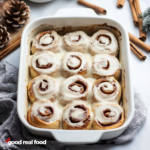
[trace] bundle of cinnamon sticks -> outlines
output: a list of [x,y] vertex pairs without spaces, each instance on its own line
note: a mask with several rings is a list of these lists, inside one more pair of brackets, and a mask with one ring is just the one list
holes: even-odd
[[[136,27],[137,26],[138,26],[140,35],[139,39],[141,39],[143,41],[147,40],[146,39],[146,32],[145,34],[142,30],[143,23],[142,18],[140,18],[137,16],[141,14],[141,11],[140,4],[139,0],[129,0],[130,5],[133,19],[133,21]],[[119,8],[123,7],[125,0],[118,0],[117,5],[118,9]]]
[[20,46],[21,39],[21,35],[18,36],[9,43],[4,49],[0,51],[0,60],[1,60],[6,57],[6,56],[12,52],[17,48]]
[[139,18],[138,15],[141,14],[141,10],[139,0],[129,0],[132,13],[132,15],[135,26],[138,26],[140,35],[139,40],[140,38],[143,42],[144,41],[146,40],[146,32],[145,34],[142,30],[143,23],[142,18]]
[[138,49],[133,43],[134,43],[143,49],[147,52],[149,53],[150,51],[150,46],[145,43],[130,33],[127,34],[129,34],[130,46],[131,51],[141,60],[143,61],[147,58],[146,57],[141,50]]

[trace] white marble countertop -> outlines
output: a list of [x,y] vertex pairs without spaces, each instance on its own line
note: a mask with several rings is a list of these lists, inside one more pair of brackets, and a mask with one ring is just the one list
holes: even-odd
[[[150,134],[150,114],[149,110],[150,104],[150,56],[147,52],[143,51],[143,52],[147,57],[147,59],[143,62],[138,59],[131,51],[131,53],[132,65],[131,63],[132,71],[132,78],[134,86],[138,92],[140,92],[143,99],[148,109],[147,116],[147,120],[145,124],[139,132],[135,139],[133,141],[120,145],[109,145],[111,146],[105,145],[96,145],[92,146],[80,147],[68,146],[67,150],[74,150],[78,149],[87,150],[93,149],[91,150],[96,150],[100,149],[105,150],[121,150],[119,149],[126,150],[149,150],[150,148],[150,142],[149,138]],[[126,26],[127,30],[131,33],[138,37],[139,33],[138,28],[134,26],[131,13],[129,2],[130,1],[126,0],[125,4],[123,8],[119,9],[116,7],[117,1],[117,0],[86,0],[87,1],[100,6],[106,9],[108,13],[106,14],[116,19]],[[77,4],[77,0],[54,0],[54,1],[46,3],[40,4],[33,3],[28,1],[26,1],[29,6],[30,6],[31,12],[31,20],[33,20],[39,17],[51,15],[55,14],[59,9],[64,8],[71,8],[80,7],[80,8],[85,7]],[[4,60],[8,61],[9,63],[18,67],[19,66],[20,48],[18,48],[18,49],[5,58]],[[148,3],[150,7],[150,5],[149,0],[140,0],[141,8],[143,12],[148,6]],[[150,36],[146,39],[146,43],[150,45]]]

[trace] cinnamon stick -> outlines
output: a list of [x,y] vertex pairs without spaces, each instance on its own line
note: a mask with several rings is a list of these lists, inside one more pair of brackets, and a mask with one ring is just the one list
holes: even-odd
[[125,2],[125,0],[118,0],[117,5],[118,8],[122,8]]
[[[143,41],[147,40],[146,39],[146,32],[145,34],[142,30],[143,23],[142,18],[138,18],[138,24],[140,35],[139,39]],[[140,13],[141,15],[141,10],[139,0],[134,0],[134,6],[136,11],[137,17]]]
[[6,56],[12,52],[17,48],[20,46],[21,39],[21,35],[18,36],[9,43],[6,47],[6,48],[1,51],[0,52],[0,60],[1,60],[6,57]]
[[143,51],[140,51],[130,40],[130,48],[133,53],[141,60],[143,61],[147,58],[146,57],[142,52]]
[[150,52],[150,46],[145,43],[130,33],[129,34],[128,32],[129,36],[130,41],[131,41],[136,44],[143,49],[148,52]]
[[100,7],[87,2],[83,0],[78,0],[77,2],[82,5],[86,6],[93,9],[96,13],[100,13],[105,14],[108,12],[106,10]]
[[132,14],[133,19],[135,26],[138,26],[138,19],[135,9],[134,5],[133,0],[129,0]]

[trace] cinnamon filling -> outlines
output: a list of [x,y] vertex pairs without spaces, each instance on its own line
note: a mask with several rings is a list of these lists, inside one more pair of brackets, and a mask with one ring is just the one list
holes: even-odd
[[41,115],[42,116],[47,118],[45,119],[51,118],[53,114],[54,111],[52,107],[50,106],[43,106],[45,107],[42,106],[38,108],[38,112],[40,116]]
[[72,91],[75,92],[82,94],[86,91],[87,87],[87,84],[80,81],[77,81],[77,82],[70,84],[68,88]]
[[121,113],[120,116],[116,122],[105,123],[101,123],[99,120],[98,122],[100,125],[105,127],[106,126],[111,126],[117,124],[121,119]]
[[102,34],[100,36],[99,34],[96,38],[97,42],[98,40],[100,44],[107,44],[105,42],[101,40],[101,37],[105,37],[108,41],[107,45],[109,45],[111,43],[111,39],[108,35]]
[[[113,90],[107,90],[109,89],[106,90],[105,88],[108,88],[106,84],[105,86],[100,88],[100,91],[104,93],[105,94],[111,94],[115,92],[116,90],[116,85],[115,84],[111,85],[113,86]],[[101,78],[103,79],[96,80],[98,81],[95,83],[96,88],[97,87],[102,83],[107,82],[111,84],[113,83],[111,83],[105,79]]]
[[76,42],[80,41],[81,37],[81,35],[79,35],[77,39],[72,40],[72,42]]
[[48,88],[48,84],[46,80],[43,80],[43,82],[40,82],[39,89],[42,91],[46,91]]
[[104,116],[108,118],[110,118],[114,117],[115,113],[114,111],[114,114],[111,114],[111,110],[109,109],[107,109],[103,111]]
[[69,58],[67,62],[67,66],[70,70],[74,70],[77,69],[81,66],[82,62],[82,60],[80,59],[81,58],[75,55],[72,55],[71,58]]
[[[75,109],[70,111],[69,116],[70,121],[73,123],[77,123],[81,121],[83,121],[83,123],[86,123],[89,119],[90,121],[90,116],[88,116],[88,109],[83,105],[78,105],[74,106]],[[79,113],[79,111],[83,113],[79,116],[78,117],[78,118],[71,115],[76,112],[78,111]]]
[[108,60],[107,61],[107,66],[106,67],[102,67],[103,69],[108,70],[110,66],[110,64]]
[[117,86],[113,85],[113,90],[106,90],[104,89],[108,87],[107,86],[101,87],[100,90],[104,93],[108,94],[112,94],[116,89],[116,87]]
[[52,65],[53,64],[49,63],[46,65],[44,65],[40,66],[38,62],[38,60],[36,60],[36,67],[39,68],[43,69],[47,69],[52,67]]
[[[51,42],[47,44],[41,43],[42,46],[47,46],[51,44],[52,44],[52,43],[54,40],[54,36],[53,35],[49,35],[52,39],[52,41]],[[39,39],[38,44],[40,40],[45,34],[43,34]],[[47,33],[46,32],[46,34],[47,34]]]

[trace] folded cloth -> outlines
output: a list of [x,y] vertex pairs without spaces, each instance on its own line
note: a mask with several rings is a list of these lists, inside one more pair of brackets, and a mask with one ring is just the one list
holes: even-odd
[[[17,114],[16,102],[17,96],[17,87],[18,73],[18,69],[15,67],[7,63],[8,62],[1,61],[0,64],[0,149],[7,150],[26,150],[30,149],[35,150],[61,150],[66,149],[66,145],[59,143],[56,141],[52,139],[47,139],[46,138],[47,143],[46,145],[23,145],[25,144],[17,145],[12,144],[10,145],[6,142],[10,137],[10,141],[20,141],[18,140],[27,141],[35,140],[39,141],[43,141],[46,139],[45,138],[40,138],[30,134],[20,121]],[[101,141],[100,141],[96,144],[119,144],[124,143],[133,139],[141,128],[145,122],[146,118],[146,114],[147,110],[141,98],[139,93],[135,92],[134,94],[135,106],[135,112],[133,120],[123,134],[118,137],[111,140]]]

